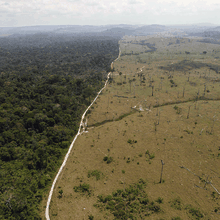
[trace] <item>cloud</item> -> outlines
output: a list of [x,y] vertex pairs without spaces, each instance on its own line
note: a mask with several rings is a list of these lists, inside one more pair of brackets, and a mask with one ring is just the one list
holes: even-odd
[[140,4],[143,3],[136,0],[129,0],[128,3],[129,4]]
[[86,5],[91,6],[98,6],[99,4],[98,0],[97,2],[93,1],[89,1]]
[[189,20],[188,17],[197,21],[198,19],[205,20],[215,22],[216,20],[220,20],[220,13],[216,12],[220,10],[219,0],[193,0],[195,1],[187,0],[182,1],[176,0],[122,0],[118,1],[114,0],[66,0],[8,0],[0,0],[0,26],[8,26],[11,16],[13,15],[17,21],[16,25],[23,25],[30,24],[30,22],[34,22],[34,24],[40,24],[44,23],[49,24],[56,24],[57,21],[60,24],[91,24],[92,21],[93,24],[124,23],[143,23],[141,24],[152,22],[162,23],[167,22],[176,21],[184,23],[184,20]]

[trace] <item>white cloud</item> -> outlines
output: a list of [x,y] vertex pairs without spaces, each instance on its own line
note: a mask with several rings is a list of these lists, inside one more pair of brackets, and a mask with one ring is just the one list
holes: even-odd
[[[6,0],[0,0],[0,26],[8,26],[16,24],[21,26],[34,21],[33,25],[40,24],[56,24],[57,20],[61,24],[108,24],[113,22],[116,23],[146,23],[155,22],[163,24],[173,22],[185,23],[185,21],[189,22],[189,15],[192,22],[200,20],[215,23],[220,21],[220,5],[219,0],[200,1],[198,0],[186,0],[182,1],[176,0],[122,0],[118,1],[114,0],[65,0]],[[17,22],[11,22],[10,16],[13,16]]]
[[129,0],[128,3],[129,4],[141,4],[142,2],[135,0]]

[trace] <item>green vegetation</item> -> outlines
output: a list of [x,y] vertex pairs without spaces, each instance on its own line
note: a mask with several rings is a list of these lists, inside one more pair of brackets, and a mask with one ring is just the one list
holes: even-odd
[[137,140],[134,140],[128,139],[127,143],[132,144],[137,143]]
[[90,220],[94,220],[94,216],[93,215],[89,215],[88,218]]
[[[38,215],[32,210],[37,210],[37,204],[41,201],[44,190],[48,184],[50,184],[55,172],[61,164],[62,159],[68,148],[72,139],[77,132],[79,122],[82,112],[89,103],[87,95],[81,96],[88,85],[84,80],[71,78],[70,76],[44,74],[44,77],[24,73],[22,77],[15,75],[6,76],[2,75],[1,79],[0,96],[1,101],[0,112],[0,130],[1,134],[0,141],[0,155],[1,177],[0,186],[1,190],[0,197],[2,202],[0,210],[5,219],[15,215],[18,220],[23,215],[27,216]],[[95,79],[94,85],[96,88],[100,86]],[[25,213],[20,215],[19,213]]]
[[113,160],[113,158],[108,156],[106,156],[103,158],[103,162],[104,161],[108,164],[112,162]]
[[63,190],[59,190],[59,194],[58,197],[61,198],[62,198],[63,192]]
[[194,208],[190,205],[188,205],[187,207],[186,205],[186,209],[188,209],[189,213],[197,220],[198,220],[204,217],[204,216],[200,211],[199,209]]
[[148,149],[145,153],[146,156],[148,156],[149,160],[155,158],[155,154],[153,152],[151,155]]
[[121,190],[120,189],[112,193],[112,195],[106,195],[108,196],[100,195],[99,194],[98,199],[97,204],[93,205],[101,210],[108,210],[114,215],[115,219],[129,219],[145,218],[150,215],[154,213],[157,213],[162,211],[159,205],[157,205],[152,201],[151,203],[144,189],[146,185],[146,182],[142,179],[141,178],[137,184],[135,184],[131,185],[123,190],[125,191]]
[[92,190],[90,190],[90,185],[85,183],[82,183],[84,184],[80,184],[79,186],[74,186],[74,190],[75,192],[79,192],[83,194],[88,194],[90,197]]
[[[101,37],[102,41],[89,37],[84,39],[71,37],[61,38],[55,36],[43,42],[43,38],[35,39],[35,35],[7,39],[2,37],[0,40],[0,148],[0,219],[27,219],[27,215],[30,219],[39,219],[39,204],[44,196],[48,191],[55,174],[60,166],[70,144],[74,136],[77,132],[82,113],[90,103],[92,98],[96,96],[97,92],[104,84],[106,73],[110,66],[111,62],[118,54],[118,41],[110,38],[106,40]],[[62,193],[59,193],[59,197],[62,198]]]
[[155,201],[160,204],[163,203],[163,198],[159,197],[157,197],[159,198]]
[[175,105],[174,108],[175,109],[177,114],[180,114],[181,112],[181,108],[179,108],[179,107]]
[[171,205],[171,207],[175,208],[173,209],[181,210],[182,208],[181,200],[178,196],[178,198],[176,198],[169,202]]
[[96,180],[100,180],[101,176],[103,175],[101,171],[95,170],[91,171],[88,171],[88,176],[87,174],[88,178],[93,177],[97,178],[96,179]]

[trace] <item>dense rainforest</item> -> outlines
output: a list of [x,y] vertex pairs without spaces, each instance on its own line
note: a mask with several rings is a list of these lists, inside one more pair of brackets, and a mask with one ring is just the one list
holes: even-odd
[[74,136],[77,132],[81,115],[92,99],[103,85],[110,67],[111,62],[118,56],[118,43],[119,37],[95,36],[78,35],[44,34],[39,34],[30,35],[15,35],[0,38],[0,219],[40,219],[38,207],[43,195],[50,185]]

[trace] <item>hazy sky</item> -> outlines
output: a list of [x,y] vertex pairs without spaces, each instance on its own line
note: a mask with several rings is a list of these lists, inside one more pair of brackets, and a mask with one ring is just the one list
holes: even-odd
[[177,24],[208,23],[220,24],[220,0],[162,0],[122,0],[118,1],[114,0],[0,0],[0,27],[19,26],[44,25],[71,25],[75,24],[82,25],[94,25],[117,24]]

